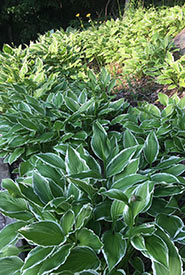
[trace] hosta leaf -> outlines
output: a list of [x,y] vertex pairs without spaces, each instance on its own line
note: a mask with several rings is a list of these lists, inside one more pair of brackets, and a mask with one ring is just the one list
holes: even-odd
[[78,272],[90,269],[95,270],[93,271],[97,270],[100,264],[100,262],[98,258],[94,252],[93,251],[93,250],[87,247],[76,247],[72,249],[71,252],[66,261],[57,271],[58,272],[66,270],[75,273],[73,272]]
[[82,159],[80,155],[76,150],[69,146],[67,151],[65,160],[66,166],[66,170],[68,174],[75,174],[90,170],[86,163],[84,159]]
[[158,96],[160,103],[164,105],[165,106],[167,106],[169,101],[169,97],[165,94],[161,93],[158,93]]
[[133,146],[135,147],[130,147],[123,150],[110,161],[108,165],[107,164],[106,173],[107,177],[110,177],[119,173],[128,165],[130,160],[136,151],[138,147],[139,146]]
[[79,246],[84,246],[89,247],[96,251],[96,252],[100,250],[101,249],[103,245],[98,236],[91,230],[86,228],[82,228],[77,234],[77,238],[79,242]]
[[145,140],[144,151],[145,157],[147,161],[148,161],[150,165],[156,160],[159,152],[159,143],[157,138],[155,132],[151,132],[147,137],[146,142]]
[[138,145],[138,143],[135,137],[129,129],[126,129],[124,133],[123,140],[124,149],[125,148],[132,147],[136,145]]
[[76,230],[81,228],[89,218],[92,212],[92,207],[89,205],[91,204],[87,204],[83,206],[80,211],[76,218]]
[[[163,274],[172,275],[176,274],[177,275],[182,275],[183,270],[182,269],[182,261],[178,251],[174,244],[170,239],[167,234],[164,233],[164,231],[158,228],[157,232],[156,233],[163,241],[164,242],[168,249],[168,259],[169,257],[168,263],[168,267],[165,269],[164,270],[162,265],[161,267],[158,263],[153,262],[153,269],[156,274],[163,275]],[[161,273],[164,272],[165,270],[165,273]]]
[[115,189],[121,190],[124,191],[130,187],[138,183],[145,181],[148,178],[144,175],[136,174],[131,174],[129,175],[124,177],[120,179],[113,183],[112,188]]
[[172,116],[172,114],[174,111],[174,105],[173,104],[169,104],[162,112],[162,114],[161,112],[162,117],[169,117],[171,114]]
[[132,214],[134,219],[139,213],[141,213],[142,211],[146,211],[146,207],[147,209],[150,205],[151,195],[152,190],[150,190],[150,186],[149,188],[151,182],[147,181],[146,182],[139,185],[138,186],[134,191],[134,192],[132,200]]
[[110,199],[114,199],[119,200],[125,203],[126,204],[128,204],[128,199],[126,195],[121,191],[116,189],[111,189],[107,191],[100,193],[102,194],[110,198]]
[[141,252],[146,250],[145,244],[145,240],[143,236],[139,235],[134,235],[136,236],[132,237],[131,242],[132,246],[137,250],[141,251]]
[[168,248],[166,244],[162,239],[155,235],[151,235],[153,236],[145,237],[145,244],[147,252],[152,260],[161,264],[165,267],[168,267],[168,259],[169,261],[168,254]]
[[60,221],[61,226],[65,235],[67,235],[72,229],[73,225],[75,221],[75,215],[73,211],[72,210],[68,210],[62,217]]
[[57,245],[62,244],[65,240],[64,234],[60,226],[56,223],[52,221],[39,221],[41,222],[36,222],[32,224],[26,226],[20,229],[19,230],[19,231],[25,238],[34,243],[43,246],[53,246]]
[[0,250],[9,244],[11,244],[17,237],[18,233],[18,229],[19,229],[26,224],[23,222],[18,221],[16,222],[15,222],[11,224],[9,224],[0,231]]
[[67,244],[58,248],[53,254],[49,256],[46,261],[43,262],[39,271],[38,275],[47,274],[52,271],[58,269],[66,260],[69,255],[71,250],[73,246],[73,244]]
[[102,220],[110,221],[112,220],[111,218],[110,211],[112,202],[109,200],[104,200],[104,201],[96,205],[94,213],[95,218],[97,221]]
[[81,107],[80,106],[76,101],[69,97],[65,96],[64,99],[65,102],[67,107],[70,111],[74,112],[79,111],[77,110]]
[[24,153],[25,149],[26,148],[16,148],[12,154],[11,152],[10,158],[9,156],[8,162],[10,165],[14,162]]
[[182,161],[183,160],[185,159],[179,157],[173,156],[172,156],[167,159],[161,161],[156,167],[158,169],[166,169],[172,167],[173,165],[178,163]]
[[[100,274],[95,271],[91,270],[86,270],[88,271],[83,271],[77,274],[82,275],[98,275]],[[66,273],[66,275],[67,275],[67,274]]]
[[144,223],[144,224],[136,226],[133,227],[132,232],[132,236],[139,235],[139,234],[144,235],[152,235],[156,230],[155,225],[151,223]]
[[23,264],[23,262],[19,257],[13,256],[11,257],[5,257],[0,259],[0,275],[6,275],[4,274],[11,275],[16,274],[15,272],[20,270]]
[[156,217],[156,223],[168,233],[172,239],[177,235],[184,226],[183,222],[182,221],[178,216],[170,215],[161,214]]
[[33,122],[29,119],[20,118],[22,119],[18,119],[18,122],[25,128],[32,131],[37,131],[38,130],[38,126]]
[[158,183],[162,182],[171,183],[179,183],[179,182],[178,178],[170,174],[164,173],[156,173],[157,174],[153,174],[151,177],[152,181],[154,181]]
[[111,206],[111,216],[113,220],[117,220],[122,217],[123,217],[123,211],[125,207],[125,203],[121,201],[117,200],[114,200]]
[[110,271],[121,261],[124,256],[125,255],[127,246],[126,241],[122,236],[120,233],[114,233],[110,231],[106,231],[103,236],[103,240],[102,240],[104,245],[103,250],[103,254],[108,266]]
[[109,153],[108,141],[107,134],[105,130],[98,121],[93,124],[93,134],[91,142],[91,144],[93,151],[97,157],[104,161],[107,157],[108,158],[110,151]]
[[33,172],[33,189],[35,193],[43,203],[47,203],[53,199],[54,198],[51,191],[49,183],[46,179],[39,174],[35,172]]
[[42,154],[37,155],[37,158],[42,160],[45,163],[55,168],[59,168],[65,170],[65,164],[64,160],[57,155],[52,153],[44,153],[46,154],[40,153]]
[[9,178],[4,178],[6,179],[2,179],[2,187],[7,190],[8,190],[9,194],[10,194],[15,197],[22,197],[19,187],[19,185],[11,179]]
[[167,169],[163,170],[164,173],[171,174],[175,176],[178,176],[184,173],[185,171],[185,165],[183,164],[176,164],[178,165],[173,165],[173,166]]
[[88,182],[77,179],[74,179],[70,177],[69,180],[70,178],[70,182],[71,182],[78,188],[82,191],[86,193],[91,197],[95,194],[97,190],[93,187],[91,183],[86,183]]
[[42,247],[38,246],[36,247],[30,251],[25,260],[24,264],[22,268],[22,271],[26,271],[25,270],[30,268],[35,265],[39,264],[44,261],[45,261],[48,256],[52,253],[53,249],[53,247]]

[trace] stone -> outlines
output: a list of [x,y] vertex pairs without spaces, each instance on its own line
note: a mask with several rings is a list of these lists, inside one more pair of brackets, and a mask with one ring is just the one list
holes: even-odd
[[180,51],[176,53],[175,52],[175,56],[174,54],[175,59],[181,58],[179,57],[185,55],[185,27],[180,33],[176,35],[176,36],[173,40],[174,43],[176,48],[180,49]]

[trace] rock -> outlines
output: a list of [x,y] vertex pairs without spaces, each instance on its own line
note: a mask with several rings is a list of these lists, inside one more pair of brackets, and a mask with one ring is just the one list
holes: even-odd
[[175,53],[174,55],[175,59],[177,59],[181,57],[179,56],[185,55],[185,28],[178,34],[177,34],[173,41],[175,45],[176,48],[180,49],[180,51]]

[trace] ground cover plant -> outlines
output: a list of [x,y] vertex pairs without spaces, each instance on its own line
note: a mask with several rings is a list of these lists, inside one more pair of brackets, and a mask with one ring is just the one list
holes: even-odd
[[[166,275],[183,275],[185,268],[185,229],[184,220],[185,212],[184,201],[185,179],[185,99],[175,94],[171,97],[159,92],[158,98],[161,108],[147,102],[138,102],[137,107],[133,107],[123,98],[119,99],[113,95],[117,82],[103,66],[110,68],[114,62],[121,60],[123,74],[135,74],[138,78],[147,75],[163,81],[168,80],[168,85],[175,85],[179,89],[183,89],[183,57],[177,62],[171,56],[172,45],[170,36],[180,30],[184,23],[182,16],[185,8],[174,7],[170,9],[150,10],[144,13],[138,10],[135,17],[131,19],[132,12],[128,15],[127,26],[124,20],[110,20],[98,27],[94,24],[91,28],[82,32],[72,29],[50,33],[40,37],[38,43],[32,43],[26,49],[15,48],[5,45],[0,57],[0,97],[1,103],[0,126],[0,154],[10,166],[18,160],[19,164],[15,171],[16,179],[4,179],[2,183],[4,190],[0,192],[0,209],[3,214],[17,220],[13,223],[7,226],[0,232],[0,274],[19,275],[51,274],[115,275],[124,274],[145,275],[149,274]],[[171,83],[170,76],[174,76],[168,67],[181,73]],[[25,247],[16,248],[16,244],[19,239],[25,239]],[[21,252],[27,253],[24,259],[19,258]],[[172,25],[172,15],[177,19]],[[160,23],[159,35],[155,34]],[[151,33],[146,29],[151,27]]]

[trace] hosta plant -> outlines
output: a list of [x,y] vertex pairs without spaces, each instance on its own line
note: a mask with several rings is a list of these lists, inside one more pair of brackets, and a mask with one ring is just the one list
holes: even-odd
[[[93,124],[93,132],[88,145],[59,143],[52,153],[40,153],[35,156],[33,169],[27,172],[20,167],[20,175],[15,182],[9,179],[2,180],[5,191],[0,193],[0,208],[3,214],[18,219],[15,223],[7,226],[0,233],[1,241],[1,252],[0,265],[6,274],[100,274],[104,275],[129,274],[183,274],[184,244],[185,232],[184,234],[183,210],[179,207],[183,200],[185,167],[183,163],[184,157],[174,156],[172,151],[162,157],[162,150],[155,130],[150,131],[145,139],[136,137],[128,128],[118,135],[103,127],[97,119]],[[27,255],[24,261],[18,257],[19,251],[15,249],[15,244],[19,238],[24,238],[27,242]]]

